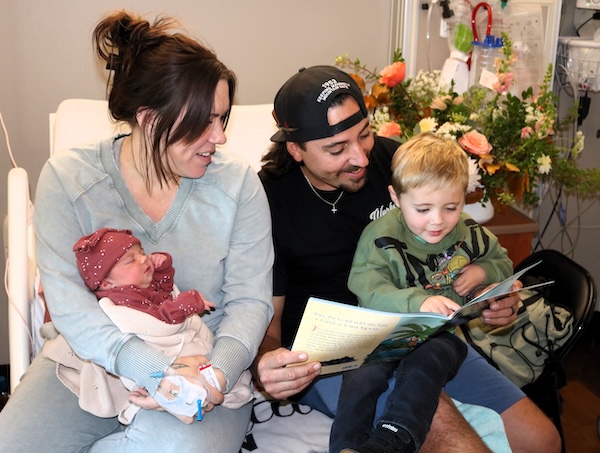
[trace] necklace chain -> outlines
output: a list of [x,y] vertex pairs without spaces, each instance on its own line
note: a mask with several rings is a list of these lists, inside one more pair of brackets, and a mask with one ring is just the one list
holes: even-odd
[[336,207],[337,204],[341,199],[344,194],[344,193],[343,189],[335,201],[331,202],[327,200],[320,195],[316,189],[312,184],[306,175],[302,174],[307,182],[308,185],[314,194],[322,201],[332,207],[331,211],[333,214],[337,213],[338,209]]

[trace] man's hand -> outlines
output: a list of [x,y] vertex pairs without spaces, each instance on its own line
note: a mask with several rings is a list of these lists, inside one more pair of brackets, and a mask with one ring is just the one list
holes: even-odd
[[[518,305],[520,298],[519,293],[515,292],[499,299],[494,300],[490,305],[490,307],[482,312],[482,321],[488,325],[499,326],[505,326],[515,321],[517,317]],[[522,282],[516,281],[512,288],[514,291],[523,287]]]
[[[321,368],[320,362],[310,362],[304,363],[308,358],[307,354],[303,352],[293,352],[281,347],[275,350],[264,353],[260,358],[257,365],[256,371],[259,383],[269,395],[277,399],[285,399],[300,392],[304,389],[320,374]],[[288,366],[286,365],[301,364],[296,366]]]

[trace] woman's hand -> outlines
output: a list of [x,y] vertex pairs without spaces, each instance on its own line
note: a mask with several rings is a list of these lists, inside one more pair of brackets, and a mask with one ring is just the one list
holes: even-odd
[[[199,371],[201,366],[205,365],[210,363],[206,356],[200,355],[194,356],[183,356],[177,357],[171,366],[175,373],[183,376],[193,383],[208,386],[209,391],[208,404],[204,407],[204,411],[209,412],[215,407],[213,406],[222,404],[224,397],[223,393],[218,389],[209,384]],[[224,375],[221,370],[214,369],[221,390],[226,388],[226,380]]]
[[222,402],[222,395],[218,392],[213,391],[214,387],[209,386],[208,383],[201,383],[200,379],[192,381],[180,375],[169,375],[162,379],[158,389],[153,398],[145,388],[139,388],[129,393],[129,401],[134,404],[144,409],[151,410],[163,410],[168,412],[186,424],[191,424],[196,420],[197,411],[201,410],[203,414],[212,410],[214,406]]
[[[505,326],[515,321],[517,317],[518,305],[520,298],[518,291],[501,298],[494,300],[487,309],[482,311],[482,321],[488,325],[499,326]],[[517,290],[523,287],[522,282],[516,281],[511,289]]]
[[[308,355],[303,352],[293,352],[281,347],[275,350],[264,353],[260,358],[257,365],[258,382],[268,394],[277,399],[285,399],[300,392],[308,386],[321,372],[321,362],[306,362]],[[289,366],[287,365],[302,364],[295,366]]]
[[[145,389],[136,389],[129,394],[129,401],[147,410],[166,410],[185,423],[192,423],[195,419],[193,414],[179,412],[174,400],[178,399],[187,402],[196,399],[196,395],[204,395],[197,398],[202,398],[202,414],[209,412],[217,405],[222,404],[224,397],[223,393],[209,383],[199,370],[201,366],[209,363],[205,355],[178,357],[173,363],[159,384],[157,392],[160,396],[151,397]],[[224,374],[220,370],[214,369],[220,389],[225,388],[226,382]],[[186,412],[190,405],[187,403]],[[163,405],[158,401],[164,401]]]

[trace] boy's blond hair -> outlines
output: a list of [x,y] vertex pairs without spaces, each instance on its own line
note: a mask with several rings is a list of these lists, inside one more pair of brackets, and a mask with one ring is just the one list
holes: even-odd
[[466,194],[469,178],[468,157],[456,141],[442,138],[429,133],[422,133],[411,138],[399,147],[392,158],[392,185],[397,195],[403,194],[410,189],[428,186],[435,190],[442,190],[451,187],[461,187]]

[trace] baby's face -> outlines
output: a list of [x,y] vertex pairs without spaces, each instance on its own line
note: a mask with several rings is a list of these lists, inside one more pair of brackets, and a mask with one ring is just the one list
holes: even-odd
[[135,244],[123,254],[123,255],[110,271],[107,278],[113,286],[135,285],[139,287],[146,288],[151,284],[154,271],[154,266],[151,259],[146,255],[140,245]]
[[401,210],[407,225],[414,234],[429,244],[437,244],[452,231],[459,221],[465,198],[464,190],[460,187],[454,188],[450,187],[443,190],[434,190],[430,187],[426,186],[410,189],[400,196],[397,203]]

